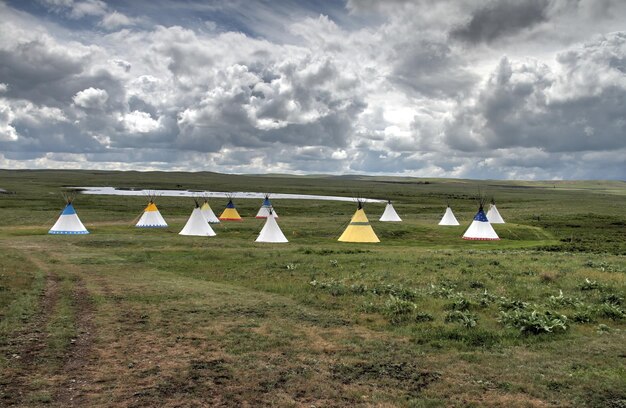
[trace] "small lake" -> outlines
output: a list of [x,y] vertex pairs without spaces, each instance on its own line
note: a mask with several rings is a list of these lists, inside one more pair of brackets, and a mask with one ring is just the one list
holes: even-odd
[[[137,189],[120,189],[113,187],[73,187],[79,190],[82,194],[103,195],[132,196],[149,196],[147,195],[174,197],[198,197],[217,198],[250,199],[264,199],[266,193],[260,192],[228,192],[177,190],[159,190]],[[311,200],[341,201],[346,202],[355,202],[356,198],[350,197],[317,195],[295,194],[289,194],[274,193],[270,194],[270,199],[288,199]],[[361,201],[373,203],[385,203],[386,200],[366,198],[361,198]]]

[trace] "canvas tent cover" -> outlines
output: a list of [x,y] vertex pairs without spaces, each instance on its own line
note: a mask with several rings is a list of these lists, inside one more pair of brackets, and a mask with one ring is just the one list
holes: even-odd
[[53,227],[49,230],[48,234],[88,234],[89,232],[84,226],[76,213],[72,203],[68,202],[66,206],[57,220]]

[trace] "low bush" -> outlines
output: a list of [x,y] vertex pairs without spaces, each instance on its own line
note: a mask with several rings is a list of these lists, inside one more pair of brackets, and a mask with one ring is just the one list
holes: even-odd
[[584,291],[597,290],[601,288],[601,285],[596,281],[589,280],[588,278],[585,278],[585,281],[580,285],[579,290]]
[[626,318],[626,312],[618,305],[611,303],[604,303],[597,307],[597,312],[599,316],[607,318],[614,320],[620,320]]
[[525,310],[530,306],[529,303],[518,300],[513,299],[509,299],[505,297],[502,297],[497,300],[498,306],[501,311],[520,310]]
[[413,320],[416,322],[425,322],[434,321],[434,317],[430,314],[425,312],[417,312],[414,317]]
[[383,307],[383,315],[393,324],[400,324],[408,322],[416,311],[417,307],[413,302],[409,301],[390,295],[388,300],[385,303]]
[[583,303],[579,298],[573,297],[564,296],[561,289],[558,296],[551,295],[548,299],[548,304],[554,307],[562,306],[577,307],[581,307]]
[[458,323],[463,326],[469,328],[477,326],[478,317],[474,314],[466,312],[456,310],[447,313],[444,319],[445,323]]
[[566,331],[568,327],[567,324],[567,317],[550,311],[540,312],[536,310],[518,310],[520,309],[507,312],[501,311],[498,320],[507,327],[518,328],[523,333],[534,334],[549,333],[555,331]]
[[471,302],[460,293],[457,293],[452,302],[446,305],[446,307],[450,310],[466,311],[470,308],[471,304]]

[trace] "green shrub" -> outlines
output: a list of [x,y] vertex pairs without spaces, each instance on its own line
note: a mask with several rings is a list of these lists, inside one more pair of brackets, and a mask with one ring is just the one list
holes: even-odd
[[448,298],[453,297],[455,293],[453,285],[449,285],[443,284],[439,286],[431,283],[428,290],[428,294],[434,297],[439,298]]
[[624,301],[624,298],[614,293],[605,293],[607,294],[603,294],[600,298],[601,302],[606,303],[608,303],[616,305],[623,305]]
[[601,334],[605,333],[609,333],[611,330],[609,326],[603,324],[599,324],[597,327],[597,333]]
[[317,289],[324,290],[335,296],[339,296],[351,293],[357,295],[365,295],[369,293],[379,296],[386,295],[390,295],[405,300],[414,300],[418,297],[418,293],[414,289],[403,287],[402,285],[390,284],[378,285],[370,287],[361,283],[356,283],[349,285],[344,282],[333,279],[326,281],[319,281],[314,279],[308,284]]
[[466,311],[469,309],[471,304],[469,300],[459,293],[457,293],[457,294],[453,299],[452,303],[447,304],[446,307],[451,310]]
[[472,288],[477,289],[481,289],[485,288],[485,286],[483,282],[477,281],[472,281],[471,283],[470,281],[469,287]]
[[497,296],[491,294],[485,289],[483,293],[479,296],[478,301],[479,306],[482,307],[487,307],[497,300]]
[[399,324],[404,323],[410,320],[412,316],[415,312],[417,307],[413,302],[401,299],[394,296],[390,295],[388,300],[385,303],[383,309],[383,313],[389,320],[393,324]]
[[592,309],[594,308],[589,307],[587,309],[581,310],[576,311],[573,315],[572,318],[573,321],[579,323],[590,323],[595,322],[595,310]]
[[381,307],[379,304],[370,301],[366,302],[365,302],[361,305],[360,310],[365,313],[377,313],[381,311]]
[[404,287],[402,285],[388,284],[383,285],[379,285],[371,288],[371,293],[378,295],[391,295],[398,298],[405,300],[414,300],[418,297],[418,293],[413,289]]
[[478,318],[475,314],[461,311],[456,310],[448,312],[443,320],[447,323],[458,323],[467,328],[476,327]]
[[353,284],[349,286],[349,291],[352,293],[360,295],[367,293],[368,289],[366,285],[362,284]]
[[610,303],[602,303],[597,309],[598,314],[602,317],[609,318],[613,320],[620,320],[625,318],[626,314],[622,308],[618,305]]
[[568,329],[566,316],[557,314],[550,311],[540,312],[536,310],[529,311],[527,310],[512,310],[508,312],[501,311],[498,320],[507,327],[519,328],[522,333],[536,334],[553,332],[559,330],[564,331]]
[[585,277],[585,281],[579,287],[581,291],[584,291],[597,290],[601,288],[601,285],[596,281],[592,281]]
[[325,282],[314,280],[308,283],[315,288],[327,291],[333,296],[340,296],[345,295],[348,291],[346,285],[341,282],[332,279]]
[[552,307],[564,306],[579,307],[583,304],[581,300],[575,297],[568,297],[564,296],[561,289],[558,297],[553,295],[549,297],[548,302]]
[[530,306],[529,303],[518,300],[509,299],[505,297],[498,298],[498,306],[501,311],[518,310],[525,310]]
[[615,272],[622,272],[622,269],[613,265],[609,264],[608,263],[604,261],[596,262],[589,260],[583,265],[585,266],[598,269],[602,271]]
[[434,317],[430,314],[425,312],[417,312],[415,315],[413,320],[416,322],[425,322],[434,321]]

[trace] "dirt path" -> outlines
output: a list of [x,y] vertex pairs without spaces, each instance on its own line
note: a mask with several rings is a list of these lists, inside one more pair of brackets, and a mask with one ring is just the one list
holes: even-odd
[[[2,376],[0,406],[29,406],[41,402],[49,403],[61,407],[82,406],[81,389],[90,382],[86,366],[91,363],[96,363],[92,350],[95,336],[95,326],[92,320],[94,313],[94,307],[85,284],[73,265],[63,265],[63,259],[58,259],[67,275],[60,276],[48,262],[50,255],[46,252],[41,252],[32,247],[25,248],[14,245],[35,267],[43,271],[45,275],[45,285],[40,298],[38,312],[26,325],[9,340],[7,347],[9,366]],[[69,279],[72,283],[71,301],[73,312],[73,324],[76,335],[70,342],[65,353],[60,356],[51,355],[49,348],[49,331],[48,327],[57,311],[62,293],[62,279]],[[33,400],[33,394],[44,400]]]
[[10,405],[20,404],[24,403],[24,398],[32,388],[31,381],[32,373],[42,361],[46,358],[45,353],[47,346],[47,332],[46,328],[53,314],[59,299],[59,277],[42,262],[30,254],[27,258],[38,268],[45,272],[45,286],[41,294],[39,311],[23,329],[17,333],[8,343],[8,354],[7,358],[10,362],[6,373],[9,380],[7,384],[3,384],[3,403]]
[[92,352],[95,335],[95,326],[93,322],[94,307],[84,283],[81,278],[75,282],[72,301],[75,313],[76,338],[72,342],[68,353],[65,358],[61,371],[61,380],[57,385],[54,401],[60,407],[85,406],[83,402],[84,396],[82,389],[88,386],[91,382],[86,367],[91,364],[96,363]]

